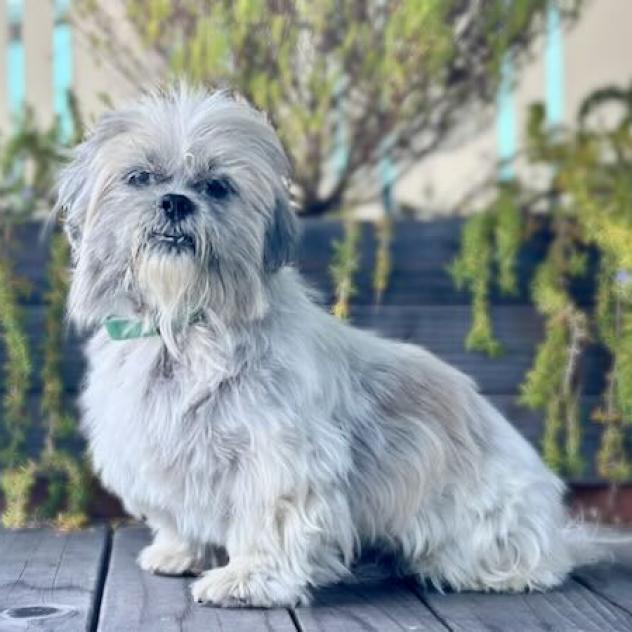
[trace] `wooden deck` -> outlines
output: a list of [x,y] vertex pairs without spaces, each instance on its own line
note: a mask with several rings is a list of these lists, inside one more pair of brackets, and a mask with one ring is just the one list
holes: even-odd
[[142,526],[127,526],[111,531],[105,527],[95,527],[79,533],[61,533],[48,529],[0,531],[0,632],[21,630],[128,632],[222,631],[227,632],[308,632],[483,631],[628,631],[632,631],[632,544],[616,551],[614,562],[580,570],[561,588],[549,593],[506,595],[470,593],[443,594],[421,588],[409,582],[384,578],[362,566],[355,581],[318,591],[312,606],[294,610],[218,609],[193,603],[188,590],[191,579],[150,575],[140,570],[135,562],[136,554],[149,540],[149,532]]

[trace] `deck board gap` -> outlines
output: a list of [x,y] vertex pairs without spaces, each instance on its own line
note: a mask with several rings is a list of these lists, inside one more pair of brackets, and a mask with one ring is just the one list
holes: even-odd
[[454,630],[444,618],[430,604],[425,598],[422,590],[418,582],[414,580],[406,580],[405,584],[408,590],[410,590],[413,594],[427,609],[437,620],[440,624],[444,626],[448,632],[454,632]]
[[110,568],[111,553],[112,549],[113,530],[111,526],[107,524],[105,535],[105,541],[95,590],[94,601],[92,605],[92,610],[89,628],[90,632],[96,632],[98,628],[101,611],[102,602],[105,585]]
[[304,632],[301,624],[296,612],[294,608],[288,608],[287,611],[293,624],[297,631],[298,632]]

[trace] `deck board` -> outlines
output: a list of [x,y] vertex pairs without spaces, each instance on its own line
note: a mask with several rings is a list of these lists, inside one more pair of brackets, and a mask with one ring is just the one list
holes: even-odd
[[289,612],[283,609],[272,610],[250,609],[225,609],[203,606],[193,603],[189,590],[191,578],[156,576],[141,570],[136,563],[137,554],[150,540],[150,534],[144,527],[133,526],[117,529],[114,533],[109,571],[105,585],[98,628],[98,632],[197,632],[201,631],[250,632],[297,632]]
[[32,629],[60,632],[75,632],[91,630],[100,589],[100,580],[107,548],[107,533],[104,527],[97,527],[80,532],[64,533],[49,529],[0,530],[0,631]]
[[614,605],[632,615],[632,535],[631,543],[613,547],[612,559],[593,566],[578,569],[573,576],[582,584]]
[[544,593],[497,594],[468,592],[442,594],[416,588],[420,597],[437,616],[454,632],[540,631],[545,632],[557,631],[606,632],[629,632],[632,628],[632,616],[628,613],[571,578],[560,588]]
[[403,582],[395,580],[382,580],[352,584],[343,584],[316,591],[312,606],[296,609],[296,616],[302,632],[389,632],[412,631],[443,632],[449,630]]

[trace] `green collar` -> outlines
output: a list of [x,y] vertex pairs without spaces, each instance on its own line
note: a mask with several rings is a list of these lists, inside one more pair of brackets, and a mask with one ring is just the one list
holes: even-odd
[[138,319],[110,316],[105,319],[103,324],[111,340],[120,341],[159,335],[159,329],[154,325],[147,326],[142,320]]
[[[159,328],[154,324],[149,323],[138,318],[128,318],[117,316],[109,316],[102,322],[111,340],[120,341],[147,337],[160,336]],[[188,326],[197,323],[203,320],[203,316],[201,312],[197,312],[186,322],[183,321],[179,326],[180,330],[184,330]]]

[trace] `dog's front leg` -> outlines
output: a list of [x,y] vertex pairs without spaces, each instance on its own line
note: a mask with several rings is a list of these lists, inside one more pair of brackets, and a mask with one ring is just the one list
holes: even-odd
[[167,520],[161,517],[147,517],[147,521],[154,533],[154,539],[152,543],[142,549],[138,557],[138,564],[143,570],[154,573],[169,575],[200,574],[204,557],[204,552],[202,547],[194,545],[178,535],[173,525]]
[[271,607],[282,606],[291,607],[309,602],[308,584],[312,583],[313,564],[309,563],[318,549],[318,538],[314,537],[314,526],[306,524],[295,507],[287,509],[287,500],[279,500],[276,506],[272,503],[265,506],[243,508],[232,520],[227,533],[226,549],[229,559],[227,566],[206,571],[192,586],[192,597],[197,601],[224,607]]

